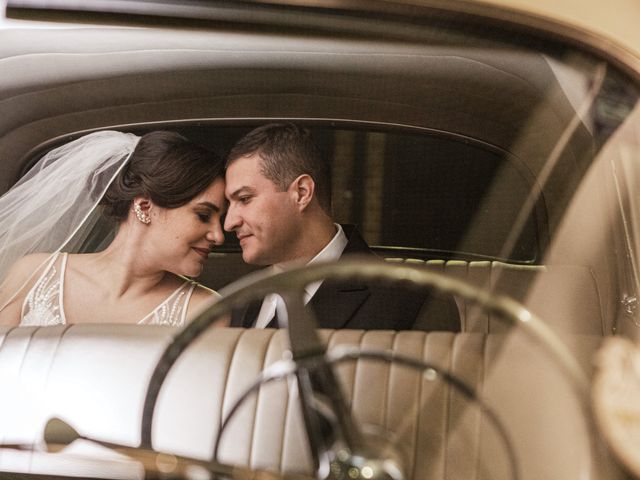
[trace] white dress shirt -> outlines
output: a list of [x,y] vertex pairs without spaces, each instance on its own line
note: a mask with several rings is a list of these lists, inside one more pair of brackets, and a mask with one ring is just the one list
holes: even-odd
[[[336,224],[337,232],[328,244],[314,257],[306,264],[308,265],[337,260],[340,258],[348,242],[347,238],[340,224]],[[280,296],[276,294],[268,294],[264,299],[255,324],[255,328],[265,328],[273,318],[278,304],[283,308],[284,302]],[[304,304],[306,305],[317,291],[323,281],[317,281],[306,286],[304,294]],[[276,264],[270,267],[274,274],[279,273],[288,269],[285,265]],[[279,318],[280,327],[284,327],[283,320]]]

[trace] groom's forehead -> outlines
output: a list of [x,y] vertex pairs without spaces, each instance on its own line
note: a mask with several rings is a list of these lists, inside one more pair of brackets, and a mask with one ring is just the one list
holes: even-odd
[[271,180],[267,178],[259,171],[252,174],[247,173],[241,169],[231,171],[227,169],[227,178],[225,192],[226,198],[231,201],[236,200],[245,195],[255,195],[261,193],[266,193],[278,191],[276,184]]
[[259,183],[267,182],[272,183],[272,181],[265,176],[263,169],[263,161],[259,154],[256,153],[237,158],[230,163],[226,170],[226,178],[227,184],[231,184],[235,185],[234,189],[239,188],[238,184],[245,184],[249,185]]
[[260,172],[262,164],[262,160],[261,156],[257,153],[249,153],[236,158],[232,159],[228,162],[226,170],[228,175],[230,171],[231,172],[254,172],[252,171]]

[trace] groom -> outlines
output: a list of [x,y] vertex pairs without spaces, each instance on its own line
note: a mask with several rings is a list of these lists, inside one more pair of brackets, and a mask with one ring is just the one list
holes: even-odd
[[[250,264],[269,266],[276,272],[296,266],[337,260],[351,254],[367,255],[377,258],[353,226],[335,224],[330,215],[330,174],[308,130],[292,124],[268,124],[251,131],[236,144],[228,156],[225,192],[229,205],[224,225],[225,230],[235,232],[241,246],[244,261]],[[383,329],[460,330],[460,323],[455,301],[449,296],[431,296],[425,291],[413,291],[363,282],[347,285],[324,281],[308,285],[305,290],[305,303],[313,309],[320,328]],[[276,294],[264,298],[232,314],[231,327],[278,327],[276,304],[283,301]],[[433,313],[416,321],[424,308]]]

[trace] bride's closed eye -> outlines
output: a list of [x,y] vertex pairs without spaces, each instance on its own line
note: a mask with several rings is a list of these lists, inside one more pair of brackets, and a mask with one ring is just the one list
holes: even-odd
[[195,213],[199,220],[203,223],[208,223],[210,222],[212,217],[212,213],[211,211],[207,209],[206,211],[200,210],[201,211],[196,211]]

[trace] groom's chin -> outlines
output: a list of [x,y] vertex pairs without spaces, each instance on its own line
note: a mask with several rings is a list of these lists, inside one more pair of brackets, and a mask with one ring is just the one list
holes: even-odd
[[262,266],[269,265],[269,263],[262,261],[261,257],[254,252],[247,249],[242,249],[242,255],[243,261],[248,264],[253,265]]
[[242,258],[245,263],[250,264],[255,264],[252,255],[250,255],[247,251],[243,249],[242,252]]

